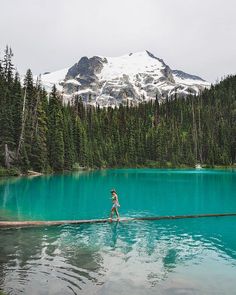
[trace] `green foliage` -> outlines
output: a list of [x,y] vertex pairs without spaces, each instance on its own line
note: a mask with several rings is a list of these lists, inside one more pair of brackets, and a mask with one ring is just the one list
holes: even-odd
[[50,165],[54,171],[62,171],[64,167],[64,152],[65,152],[63,132],[63,107],[59,97],[57,93],[56,87],[54,86],[51,93],[49,98],[48,117],[48,141],[49,161]]
[[2,64],[0,61],[0,163],[1,167],[0,174],[16,172],[5,168],[17,168],[24,172],[30,169],[42,172],[51,172],[87,168],[124,167],[178,167],[193,166],[197,163],[201,163],[211,167],[217,165],[233,165],[236,161],[236,76],[229,77],[209,89],[204,91],[198,97],[190,96],[184,98],[172,97],[159,104],[158,99],[132,107],[122,105],[118,108],[106,108],[102,109],[84,105],[80,97],[75,97],[73,105],[64,105],[62,99],[55,86],[49,96],[42,88],[40,81],[34,82],[32,72],[28,70],[25,77],[23,86],[21,85],[18,74],[13,74],[12,53],[11,49],[7,47]]
[[3,168],[5,167],[0,167],[0,177],[9,176],[19,176],[20,174],[20,173],[19,169],[18,169],[14,167],[9,169]]

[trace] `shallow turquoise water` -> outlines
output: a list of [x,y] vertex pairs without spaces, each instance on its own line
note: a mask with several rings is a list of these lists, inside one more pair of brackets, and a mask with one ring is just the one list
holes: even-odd
[[[51,294],[59,295],[76,294],[124,295],[129,294],[141,295],[168,294],[235,294],[236,286],[236,217],[231,217],[214,218],[118,223],[37,228],[0,230],[0,288],[10,294],[42,295]],[[107,217],[111,203],[109,193],[110,188],[115,187],[119,194],[121,206],[120,213],[124,216],[130,216],[236,212],[236,173],[227,171],[169,170],[111,170],[60,176],[3,180],[0,185],[0,205],[1,219],[73,219]]]
[[110,189],[114,187],[118,192],[121,206],[120,211],[121,215],[126,216],[161,215],[170,215],[204,213],[215,213],[236,212],[236,199],[235,195],[236,173],[231,171],[201,170],[127,169],[120,170],[109,170],[43,177],[31,178],[23,178],[7,181],[0,184],[0,215],[2,219],[27,220],[55,220],[78,219],[90,219],[107,217],[111,206]]

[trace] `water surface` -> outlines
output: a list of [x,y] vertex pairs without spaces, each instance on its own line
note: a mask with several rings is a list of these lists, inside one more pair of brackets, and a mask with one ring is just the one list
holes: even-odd
[[0,186],[0,213],[1,219],[27,220],[60,220],[105,218],[109,215],[109,211],[111,206],[110,189],[114,187],[118,192],[121,205],[120,211],[123,216],[164,215],[170,215],[216,213],[236,212],[236,200],[235,196],[236,172],[217,170],[178,170],[156,169],[123,169],[121,170],[109,170],[42,177],[24,178],[20,178],[3,182]]
[[[178,220],[144,221],[123,223],[99,224],[0,230],[0,286],[7,294],[44,295],[90,294],[111,295],[117,294],[121,295],[132,294],[138,295],[171,294],[235,294],[236,286],[236,217],[222,217],[220,218],[209,218]],[[168,170],[130,169],[89,172],[62,176],[13,179],[3,180],[0,185],[0,201],[1,219],[10,220],[38,219],[45,220],[74,219],[107,217],[111,204],[109,193],[110,188],[115,187],[119,194],[121,206],[120,211],[123,216],[130,216],[236,212],[236,196],[235,192],[236,172],[224,171]]]

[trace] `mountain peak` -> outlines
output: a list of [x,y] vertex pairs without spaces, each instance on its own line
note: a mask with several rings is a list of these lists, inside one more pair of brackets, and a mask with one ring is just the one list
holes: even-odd
[[143,50],[145,51],[141,51],[129,53],[129,56],[135,55],[140,56],[145,56],[150,54],[151,53],[147,50]]
[[79,62],[68,69],[51,73],[46,75],[42,75],[42,82],[47,85],[52,77],[53,83],[58,79],[57,85],[63,93],[65,100],[71,100],[75,95],[80,96],[85,103],[103,106],[118,106],[121,104],[127,104],[127,101],[136,104],[153,99],[157,97],[162,101],[165,97],[175,95],[184,96],[188,94],[197,94],[202,90],[211,85],[197,76],[188,74],[184,72],[176,70],[173,71],[163,60],[157,57],[149,51],[146,50],[134,53],[131,53],[117,57],[110,57],[94,56],[90,58],[86,57],[82,57]]

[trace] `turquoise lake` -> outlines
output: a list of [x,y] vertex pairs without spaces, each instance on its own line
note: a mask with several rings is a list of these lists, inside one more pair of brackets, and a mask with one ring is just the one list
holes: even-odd
[[[214,218],[150,221],[123,222],[117,223],[81,225],[68,225],[53,227],[10,229],[0,229],[0,288],[8,294],[60,294],[103,294],[107,295],[120,294],[236,294],[236,217],[219,217]],[[110,188],[116,188],[121,206],[119,210],[121,217],[224,213],[236,213],[236,170],[210,170],[133,169],[108,170],[29,178],[18,178],[0,179],[0,220],[59,220],[108,218],[111,206]]]

